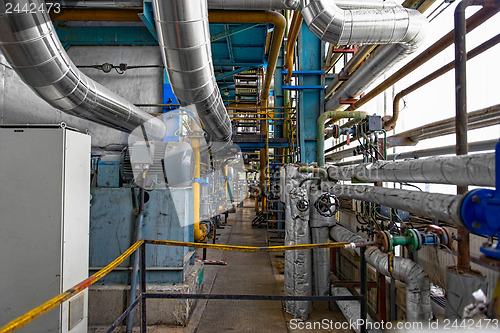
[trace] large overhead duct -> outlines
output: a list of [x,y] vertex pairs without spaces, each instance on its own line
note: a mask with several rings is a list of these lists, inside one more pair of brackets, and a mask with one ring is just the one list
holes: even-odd
[[158,38],[164,63],[168,78],[177,99],[182,106],[193,106],[198,114],[204,129],[209,136],[210,141],[221,142],[228,142],[231,138],[231,122],[226,110],[215,79],[212,62],[207,2],[206,0],[172,0],[166,1],[152,0]]
[[[147,134],[152,138],[163,138],[166,131],[166,126],[160,119],[154,118],[91,79],[77,69],[64,50],[58,38],[51,21],[46,11],[18,12],[6,13],[7,0],[0,0],[0,47],[12,67],[24,82],[39,96],[52,106],[68,114],[83,118],[127,132],[131,132],[139,126],[143,126]],[[41,0],[17,0],[21,9],[24,5],[29,9],[34,3],[37,9],[45,3]]]
[[[368,247],[365,253],[365,256],[368,263],[374,267],[377,271],[386,276],[391,277],[406,284],[406,314],[408,322],[427,321],[432,319],[432,312],[430,300],[430,286],[428,277],[421,266],[408,259],[399,257],[393,257],[393,269],[389,272],[389,256],[381,252],[375,247]],[[330,235],[332,239],[341,242],[365,242],[365,239],[341,226],[335,226],[330,229]],[[359,248],[355,250],[359,253]]]

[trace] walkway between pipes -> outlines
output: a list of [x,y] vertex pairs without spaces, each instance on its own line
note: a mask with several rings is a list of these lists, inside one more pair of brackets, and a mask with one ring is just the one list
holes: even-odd
[[[294,330],[290,328],[290,321],[294,317],[284,313],[282,303],[277,301],[199,300],[186,328],[150,328],[148,332],[160,333],[167,332],[183,333],[264,332],[276,333],[287,332],[333,332],[333,330]],[[227,266],[205,265],[203,288],[202,293],[225,294],[244,294],[283,295],[283,258],[283,253],[277,253],[257,252],[253,253],[213,250],[208,249],[207,254],[207,260],[223,260],[227,262]],[[238,207],[235,213],[229,214],[228,224],[222,229],[218,229],[218,244],[224,244],[254,246],[266,246],[266,228],[252,228],[252,221],[255,216],[254,200],[246,200],[243,207]],[[309,320],[319,322],[324,319],[336,321],[346,321],[334,303],[332,306],[332,311],[328,310],[328,304],[315,304],[315,309]],[[196,256],[200,260],[203,250],[199,249]],[[349,330],[336,332],[354,332]]]

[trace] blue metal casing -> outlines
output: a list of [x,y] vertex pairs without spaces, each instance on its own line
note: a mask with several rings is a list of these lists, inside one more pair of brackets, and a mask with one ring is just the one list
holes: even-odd
[[[90,253],[89,258],[90,274],[107,265],[125,251],[132,243],[134,231],[135,217],[133,213],[132,197],[130,188],[95,188],[90,191],[92,196],[90,214]],[[192,186],[166,189],[157,189],[146,192],[148,200],[145,204],[145,214],[142,235],[146,239],[194,242],[193,224],[194,220],[192,202]],[[165,246],[148,246],[146,251],[147,279],[148,283],[182,283],[189,263],[194,263],[193,251],[189,248]],[[100,283],[112,283],[127,284],[129,272],[124,268],[130,266],[130,260],[128,259],[119,266],[123,269],[114,271],[100,281]]]

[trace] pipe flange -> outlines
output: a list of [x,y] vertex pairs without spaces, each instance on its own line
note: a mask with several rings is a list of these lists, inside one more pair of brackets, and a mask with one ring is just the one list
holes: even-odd
[[416,251],[420,250],[422,246],[422,242],[419,231],[415,229],[408,229],[405,234],[409,238],[409,242],[407,245],[408,250],[411,251]]
[[314,206],[319,214],[322,216],[327,217],[332,217],[338,212],[340,204],[338,198],[334,195],[330,193],[324,193],[315,201]]
[[392,250],[392,245],[391,236],[389,232],[387,231],[382,231],[378,233],[377,234],[375,238],[376,245],[381,252],[386,253],[391,252]]

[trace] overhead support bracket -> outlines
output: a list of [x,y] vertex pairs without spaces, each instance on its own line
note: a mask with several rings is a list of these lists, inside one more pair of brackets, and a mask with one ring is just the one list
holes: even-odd
[[242,24],[236,27],[232,28],[231,28],[219,33],[213,35],[210,40],[213,42],[230,36],[247,30],[251,29],[260,25],[262,24]]

